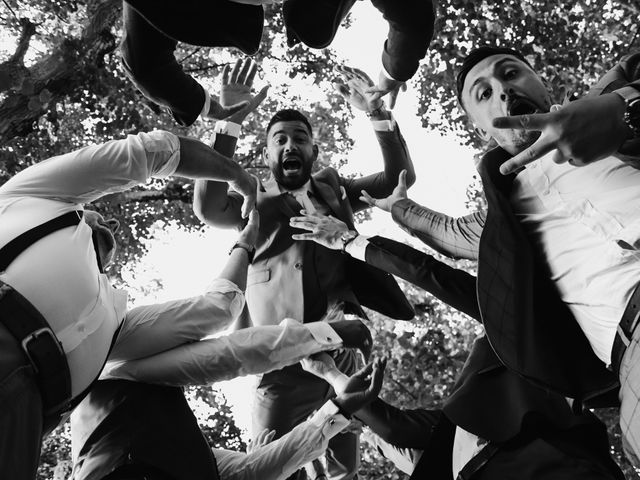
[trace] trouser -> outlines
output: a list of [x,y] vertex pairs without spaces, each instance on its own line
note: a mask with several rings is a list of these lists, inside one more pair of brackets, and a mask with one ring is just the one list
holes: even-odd
[[[265,428],[276,431],[275,439],[281,437],[304,420],[334,395],[334,391],[326,382],[303,370],[300,365],[297,364],[263,375],[257,389],[252,414],[254,437]],[[330,440],[326,455],[327,479],[342,480],[356,478],[360,462],[359,453],[359,435],[348,432],[339,434]],[[349,375],[356,371],[356,353],[352,350],[340,350],[334,358],[337,366],[343,373]],[[304,478],[304,474],[299,472],[298,478]],[[321,473],[316,471],[317,477],[322,478]],[[313,462],[316,466],[321,462]]]
[[37,383],[34,369],[11,333],[0,322],[0,477],[4,479],[19,480],[35,478],[39,460],[43,427],[43,411],[42,398]]

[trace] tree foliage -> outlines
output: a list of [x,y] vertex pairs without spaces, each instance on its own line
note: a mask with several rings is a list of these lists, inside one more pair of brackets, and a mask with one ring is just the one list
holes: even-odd
[[[4,0],[0,5],[0,22],[3,38],[16,44],[0,54],[0,184],[19,171],[43,159],[81,147],[156,128],[207,140],[207,125],[199,124],[189,129],[177,127],[168,113],[139,94],[127,79],[121,67],[117,48],[121,32],[121,0]],[[487,43],[519,47],[534,67],[543,73],[557,101],[582,95],[620,56],[639,46],[640,7],[635,0],[578,0],[567,2],[536,0],[493,2],[485,0],[440,0],[435,33],[429,54],[414,79],[420,90],[416,111],[425,127],[454,133],[463,142],[482,148],[470,134],[455,97],[454,72],[462,57],[474,46]],[[236,159],[259,175],[266,173],[260,155],[268,116],[278,108],[294,106],[308,112],[323,153],[318,167],[330,164],[340,167],[352,145],[347,133],[352,113],[332,90],[331,82],[337,55],[331,50],[318,51],[299,46],[287,50],[279,5],[267,9],[267,23],[261,48],[255,58],[262,66],[263,80],[272,83],[271,93],[264,106],[250,120],[245,131],[250,132],[240,143]],[[403,283],[402,287],[419,312],[415,322],[396,324],[372,312],[372,326],[375,336],[377,354],[390,357],[384,397],[395,405],[407,407],[435,407],[445,399],[479,329],[477,324],[416,288]],[[179,179],[155,182],[128,192],[104,197],[94,207],[121,220],[119,264],[135,262],[144,252],[144,243],[160,220],[177,218],[188,229],[202,228],[191,211],[192,184]],[[222,399],[208,388],[192,390],[191,401],[208,406],[202,422],[209,440],[220,445],[241,447],[241,441]],[[176,53],[184,68],[215,92],[215,79],[223,66],[234,60],[229,50],[182,46]],[[63,478],[68,472],[68,427],[63,427],[45,441],[40,478]],[[362,478],[401,478],[390,465],[383,463],[374,451],[365,450]],[[622,458],[614,411],[603,412],[615,441],[615,454],[631,476],[632,472]],[[483,206],[479,182],[470,187],[469,205]],[[295,89],[300,82],[322,92],[321,99]],[[457,263],[460,268],[473,269],[471,263]]]

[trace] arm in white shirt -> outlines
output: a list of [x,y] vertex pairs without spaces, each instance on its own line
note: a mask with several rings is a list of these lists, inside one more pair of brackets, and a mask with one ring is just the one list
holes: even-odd
[[155,304],[136,307],[128,311],[120,329],[116,343],[109,357],[111,361],[133,360],[145,357],[183,345],[223,331],[229,327],[241,312],[244,305],[244,294],[233,282],[223,278],[218,278],[212,282],[205,294],[198,296]]
[[282,437],[248,454],[219,449],[213,449],[221,479],[229,480],[284,480],[307,463],[319,457],[326,450],[329,440],[340,432],[349,424],[349,420],[339,413],[337,406],[331,401],[329,401],[309,419],[299,425]]
[[100,378],[107,379],[119,378],[173,386],[206,384],[251,374],[265,373],[294,363],[311,354],[342,347],[342,339],[327,322],[317,322],[302,324],[294,320],[286,319],[277,326],[264,326],[242,329],[223,336],[182,345],[155,355],[127,362],[108,362]]
[[123,191],[137,184],[144,183],[151,177],[165,177],[174,173],[180,161],[180,140],[173,134],[161,131],[129,135],[126,139],[111,141],[103,144],[88,146],[73,152],[50,158],[20,172],[3,185],[0,189],[0,195],[13,196],[29,196],[56,200],[74,204],[81,204],[93,201],[106,194]]

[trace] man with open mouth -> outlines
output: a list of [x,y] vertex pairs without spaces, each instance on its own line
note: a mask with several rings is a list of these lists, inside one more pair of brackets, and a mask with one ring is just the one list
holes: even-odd
[[[353,227],[353,213],[369,206],[358,198],[362,189],[373,190],[384,197],[393,191],[398,174],[405,168],[410,185],[416,179],[406,145],[395,121],[383,102],[367,90],[373,87],[373,82],[365,73],[355,69],[344,67],[339,70],[346,82],[338,86],[338,90],[350,104],[369,115],[382,151],[384,170],[359,178],[344,178],[333,168],[324,168],[312,174],[319,152],[309,120],[299,111],[287,109],[277,112],[267,126],[263,159],[271,173],[258,190],[257,203],[261,221],[254,261],[249,270],[247,289],[248,312],[253,325],[273,325],[288,317],[305,323],[323,319],[344,318],[345,313],[366,318],[361,304],[393,318],[408,320],[414,317],[413,310],[392,276],[342,254],[308,242],[294,241],[290,236],[301,231],[288,225],[290,218],[299,215],[301,210],[334,215]],[[254,434],[268,427],[280,437],[301,422],[332,395],[333,391],[326,383],[295,365],[262,376],[254,404]],[[196,182],[193,211],[207,224],[219,227],[239,227],[242,223],[238,195],[219,182]],[[353,433],[342,433],[329,442],[327,478],[346,479],[355,477],[359,465],[358,436]],[[214,149],[232,155],[243,117],[234,116],[233,122],[217,122]],[[341,370],[349,374],[356,370],[354,351],[342,350],[334,357]],[[251,71],[250,67],[238,65],[229,77],[232,82],[251,85],[252,76],[241,73]],[[249,96],[233,98],[230,104],[253,99]],[[223,99],[227,97],[223,80]],[[344,237],[345,246],[351,238]]]

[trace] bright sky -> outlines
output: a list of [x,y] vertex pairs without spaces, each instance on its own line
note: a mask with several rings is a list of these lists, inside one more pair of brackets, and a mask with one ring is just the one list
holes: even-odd
[[[177,222],[173,227],[158,229],[155,238],[149,242],[149,252],[133,270],[128,269],[127,280],[143,289],[159,280],[163,288],[147,296],[140,291],[134,293],[136,303],[148,303],[199,294],[221,269],[227,257],[228,250],[235,240],[235,232],[209,228],[204,235],[192,234],[180,231]],[[420,203],[452,215],[465,215],[466,190],[475,172],[472,151],[459,145],[455,138],[448,138],[422,128],[417,115],[417,96],[414,85],[410,83],[408,91],[401,94],[393,113],[399,124],[411,153],[417,174],[416,184],[409,191],[410,197]],[[360,68],[376,79],[381,66],[380,55],[388,28],[380,13],[367,2],[356,2],[352,12],[352,28],[340,30],[333,44],[333,48],[346,64]],[[341,171],[345,174],[369,174],[382,168],[382,160],[375,136],[364,114],[357,112],[349,133],[356,142],[348,163]],[[216,384],[224,393],[232,407],[237,425],[246,430],[250,427],[250,392],[255,378],[244,378]],[[380,234],[418,246],[420,245],[398,228],[385,212],[373,211],[371,220],[358,226],[362,234]],[[305,94],[313,98],[322,93],[318,91],[309,91]]]

